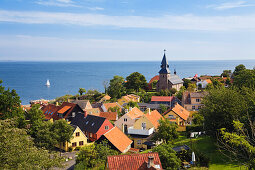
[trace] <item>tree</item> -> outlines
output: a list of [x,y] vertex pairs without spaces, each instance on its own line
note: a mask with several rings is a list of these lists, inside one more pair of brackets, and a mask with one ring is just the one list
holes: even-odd
[[237,88],[247,87],[253,89],[255,89],[255,70],[252,70],[246,69],[244,70],[243,70],[237,73],[239,74],[234,77],[234,86],[239,87]]
[[239,118],[244,114],[247,107],[246,103],[243,96],[235,89],[227,88],[220,88],[218,89],[214,89],[209,91],[207,95],[203,98],[203,101],[204,107],[201,108],[199,112],[204,116],[204,123],[207,133],[214,136],[218,130],[222,128],[226,128],[233,131],[233,127],[232,123],[234,119],[235,120]]
[[152,89],[156,89],[157,87],[158,80],[155,80],[151,83]]
[[67,141],[68,142],[70,142],[71,136],[72,138],[73,130],[72,126],[71,126],[63,119],[59,119],[61,120],[56,120],[54,123],[52,128],[54,133],[56,136],[56,141],[60,144]]
[[110,98],[114,98],[112,99],[116,98],[114,99],[120,98],[125,94],[126,90],[124,86],[124,78],[120,76],[114,76],[114,78],[110,80],[110,84],[107,90],[108,94],[112,97]]
[[162,118],[159,122],[158,130],[153,137],[154,142],[155,141],[159,141],[163,140],[164,143],[173,142],[173,140],[178,139],[179,136],[177,130],[175,130],[179,127],[174,123],[170,123],[170,121],[166,119],[162,120]]
[[220,75],[223,77],[230,77],[230,75],[232,71],[230,70],[223,70],[223,73]]
[[182,100],[182,96],[183,94],[186,90],[185,86],[182,86],[178,92],[177,91],[176,97],[180,100]]
[[192,83],[189,83],[188,86],[187,91],[194,92],[196,89],[196,84]]
[[198,112],[194,113],[193,116],[192,121],[194,125],[202,126],[204,122],[204,118],[202,114]]
[[103,83],[104,88],[105,92],[106,95],[107,93],[107,89],[109,86],[109,81],[108,80],[104,80]]
[[34,104],[36,105],[32,105],[31,109],[27,112],[26,117],[26,119],[30,121],[30,124],[34,124],[39,123],[43,121],[45,117],[42,110],[40,109],[40,105],[38,104]]
[[[218,137],[219,147],[223,152],[222,153],[229,157],[229,158],[233,159],[241,164],[245,165],[248,169],[254,169],[255,165],[255,140],[254,135],[255,137],[254,130],[255,128],[253,123],[250,120],[250,130],[252,133],[251,135],[247,134],[248,130],[244,128],[244,124],[239,121],[233,121],[234,131],[230,132],[229,132],[227,128],[222,128]],[[225,154],[226,152],[229,154]]]
[[137,72],[133,72],[135,73],[132,73],[128,76],[126,78],[127,82],[126,80],[125,87],[128,89],[134,89],[137,93],[139,90],[140,89],[145,89],[147,86],[147,82],[144,76],[144,75],[141,74]]
[[81,97],[83,94],[83,93],[87,93],[86,92],[85,88],[79,88],[79,91],[78,91]]
[[152,149],[154,150],[151,151],[156,152],[159,154],[159,157],[162,164],[163,169],[179,169],[181,164],[181,160],[176,156],[176,152],[172,149],[172,145],[169,143],[164,143],[166,144],[162,144]]
[[5,119],[7,120],[0,120],[0,148],[1,146],[0,155],[1,169],[49,169],[53,167],[61,167],[61,158],[54,154],[49,154],[47,150],[35,148],[32,138],[28,135],[24,129],[20,129],[16,127],[16,120]]
[[131,101],[130,102],[129,101],[125,107],[127,109],[129,109],[129,107],[135,108],[134,107],[140,108],[137,102]]
[[192,83],[191,80],[187,79],[183,79],[183,83],[184,81],[183,86],[187,89],[189,85],[190,84]]
[[235,76],[239,75],[240,72],[247,69],[246,68],[243,64],[239,64],[241,65],[236,66],[234,71],[233,74]]
[[2,84],[2,80],[0,80],[0,114],[1,112],[0,118],[4,119],[18,117],[24,117],[24,111],[20,108],[20,104],[21,104],[20,98],[14,89],[12,90],[11,91],[8,87],[7,91],[4,86],[1,85]]
[[162,113],[166,112],[167,110],[167,106],[163,104],[160,104],[160,108]]

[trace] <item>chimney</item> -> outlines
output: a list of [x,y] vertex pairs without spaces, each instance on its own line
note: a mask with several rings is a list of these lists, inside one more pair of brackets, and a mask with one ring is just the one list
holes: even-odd
[[84,117],[88,116],[87,115],[87,111],[84,110]]
[[148,156],[148,162],[147,167],[150,168],[154,166],[154,156]]
[[151,115],[151,111],[149,107],[148,110],[148,114]]

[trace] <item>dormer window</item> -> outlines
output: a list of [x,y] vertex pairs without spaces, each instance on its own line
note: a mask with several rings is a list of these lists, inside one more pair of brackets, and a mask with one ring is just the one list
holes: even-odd
[[94,126],[94,123],[92,123],[92,126]]
[[108,130],[109,128],[109,126],[105,126],[105,130]]
[[89,122],[90,121],[86,121],[86,126]]
[[127,118],[124,118],[124,122],[127,122]]

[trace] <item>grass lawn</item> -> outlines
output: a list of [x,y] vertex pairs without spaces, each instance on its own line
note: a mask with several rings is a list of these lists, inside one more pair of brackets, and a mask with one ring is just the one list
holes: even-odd
[[[241,167],[234,163],[229,161],[229,159],[217,150],[217,148],[213,140],[209,137],[201,137],[193,139],[188,139],[184,136],[180,136],[180,139],[175,142],[174,146],[179,146],[185,144],[192,148],[192,149],[199,150],[210,158],[210,162],[209,169],[216,170],[221,170],[236,169],[240,170],[241,169],[246,169],[243,167]],[[193,168],[196,169],[200,169],[200,168]],[[205,169],[206,168],[202,168],[201,169]]]

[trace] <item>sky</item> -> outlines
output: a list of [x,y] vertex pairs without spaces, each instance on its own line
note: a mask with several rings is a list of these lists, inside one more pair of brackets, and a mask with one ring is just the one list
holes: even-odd
[[103,61],[158,61],[162,59],[163,51],[165,48],[168,60],[236,60],[255,59],[255,0],[0,0],[0,61]]

